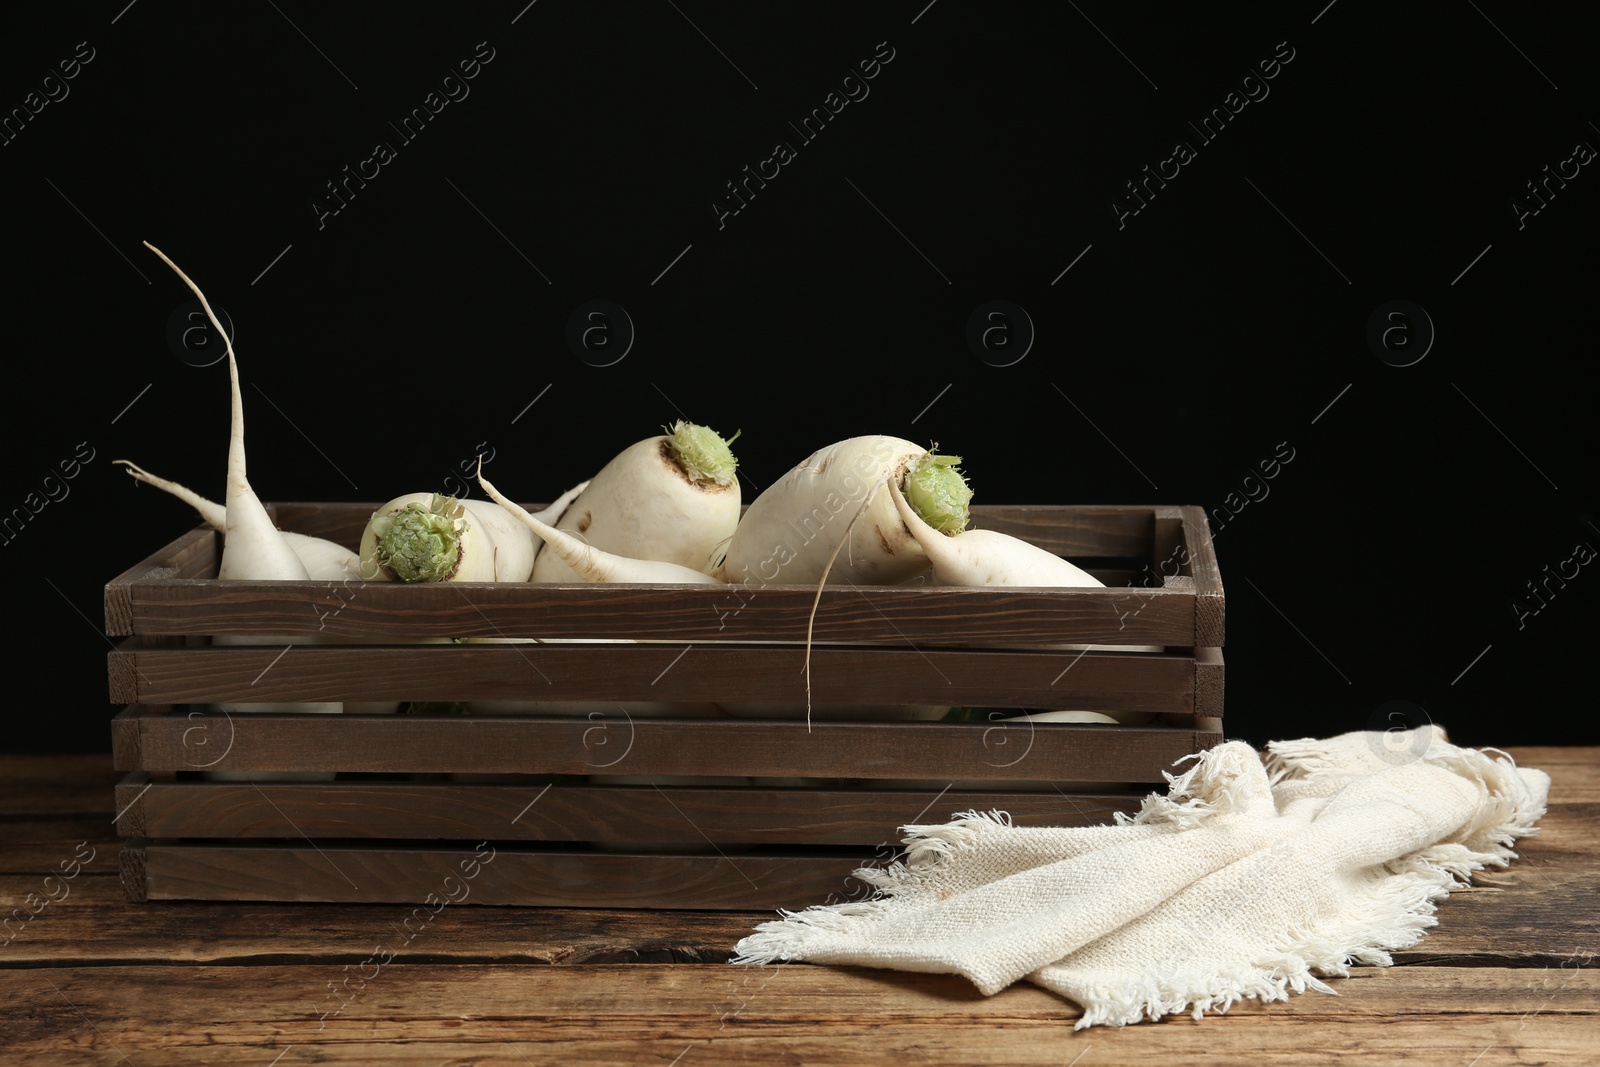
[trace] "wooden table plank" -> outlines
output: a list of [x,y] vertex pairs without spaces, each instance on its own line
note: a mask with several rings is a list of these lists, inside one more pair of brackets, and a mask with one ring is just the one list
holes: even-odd
[[431,772],[809,777],[927,780],[1069,780],[1158,783],[1174,762],[1215,745],[1221,738],[1221,720],[1204,718],[1188,726],[1140,725],[1112,726],[1056,722],[822,722],[678,718],[491,717],[436,715],[327,715],[311,713],[160,714],[133,705],[118,716],[117,764],[124,769],[156,772],[215,771]]
[[60,865],[81,852],[91,849],[97,854],[91,865],[105,872],[115,873],[117,853],[121,845],[108,815],[67,816],[57,819],[20,818],[0,822],[0,871],[6,874],[50,874],[62,869]]
[[[596,907],[682,909],[800,909],[852,884],[852,873],[871,859],[869,852],[842,855],[834,851],[673,854],[655,850],[625,853],[588,849],[485,846],[475,854],[473,844],[436,843],[443,847],[316,844],[293,840],[282,844],[202,847],[138,842],[121,852],[123,876],[138,899],[225,900],[417,904],[475,899],[485,904],[562,907],[584,902]],[[853,883],[858,897],[869,892],[865,883]]]
[[1395,955],[1398,961],[1428,961],[1446,958],[1525,958],[1524,953],[1537,952],[1549,962],[1583,951],[1600,951],[1600,804],[1556,802],[1539,822],[1539,832],[1518,842],[1519,857],[1503,870],[1489,869],[1476,874],[1473,886],[1454,892],[1438,909],[1439,924],[1419,945]]
[[[180,966],[322,959],[341,965],[362,961],[381,942],[403,962],[425,959],[536,965],[599,962],[726,962],[736,941],[773,915],[766,912],[671,912],[448,906],[424,926],[403,926],[413,909],[407,905],[346,905],[184,901],[135,904],[125,900],[117,877],[88,873],[114,863],[114,857],[101,857],[73,882],[67,899],[49,905],[9,944],[0,946],[0,968],[145,962]],[[41,892],[39,876],[0,875],[0,916],[22,903],[27,893]]]
[[1510,747],[1507,751],[1520,766],[1544,770],[1552,776],[1551,803],[1556,804],[1587,803],[1600,803],[1600,757],[1596,748],[1578,748],[1547,746]]
[[[122,775],[113,770],[109,756],[101,754],[76,754],[72,755],[32,756],[0,755],[0,820],[16,816],[51,816],[105,812],[110,818],[112,790]],[[8,836],[4,824],[0,822],[0,841]],[[106,740],[109,745],[109,713]]]
[[[455,965],[378,966],[337,1000],[328,985],[347,981],[343,967],[318,964],[231,968],[114,967],[0,972],[0,995],[22,1008],[8,1027],[8,1051],[18,1056],[58,1050],[171,1064],[301,1062],[330,1058],[342,1063],[720,1064],[757,1062],[990,1064],[1145,1063],[1158,1059],[1200,1067],[1260,1061],[1321,1066],[1334,1056],[1357,1063],[1592,1064],[1600,1049],[1600,971],[1527,972],[1530,981],[1507,983],[1500,968],[1364,968],[1338,983],[1339,997],[1308,993],[1277,1004],[1242,1003],[1222,1017],[1173,1016],[1159,1024],[1075,1032],[1076,1007],[1042,990],[1021,985],[985,999],[960,977],[797,965],[768,968],[588,966],[559,970]],[[227,990],[228,995],[196,996],[195,990]]]

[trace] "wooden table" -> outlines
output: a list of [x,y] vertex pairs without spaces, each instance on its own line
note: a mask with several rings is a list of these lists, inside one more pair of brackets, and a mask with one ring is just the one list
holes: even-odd
[[735,967],[725,964],[733,944],[766,914],[446,907],[427,922],[401,926],[412,910],[404,906],[125,902],[119,882],[110,807],[115,774],[108,756],[0,757],[0,916],[16,916],[0,930],[0,1057],[25,1063],[290,1065],[304,1063],[531,1065],[894,1064],[1038,1064],[1042,1065],[1312,1063],[1442,1064],[1453,1067],[1600,1062],[1600,883],[1600,748],[1512,749],[1519,763],[1553,775],[1552,807],[1509,870],[1487,873],[1440,905],[1438,927],[1390,968],[1357,968],[1332,997],[1311,992],[1271,1006],[1245,1002],[1225,1015],[1075,1032],[1076,1006],[1024,983],[984,999],[961,977],[801,965]]

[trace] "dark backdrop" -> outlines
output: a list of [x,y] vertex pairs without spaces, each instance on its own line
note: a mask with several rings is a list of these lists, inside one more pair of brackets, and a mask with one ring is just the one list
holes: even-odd
[[[255,486],[266,500],[370,500],[437,486],[488,442],[498,485],[543,500],[680,415],[741,436],[747,494],[825,442],[862,433],[892,433],[962,454],[981,503],[1198,503],[1212,510],[1228,600],[1228,732],[1255,742],[1431,717],[1471,745],[1595,741],[1591,622],[1599,593],[1589,363],[1600,146],[1591,29],[1575,5],[1535,12],[1499,0],[1404,6],[1341,0],[1269,5],[889,3],[789,5],[548,0],[421,6],[108,0],[8,18],[0,49],[9,411],[3,494],[12,702],[4,746],[20,750],[103,749],[109,746],[101,586],[194,523],[187,508],[130,482],[110,462],[123,456],[220,498],[228,421],[226,365],[190,366],[169,345],[169,321],[189,295],[140,241],[170,253],[235,320]],[[597,298],[626,309],[636,334],[624,359],[578,358],[565,337],[574,309]],[[986,348],[968,345],[972,314],[991,300],[1011,302]]]

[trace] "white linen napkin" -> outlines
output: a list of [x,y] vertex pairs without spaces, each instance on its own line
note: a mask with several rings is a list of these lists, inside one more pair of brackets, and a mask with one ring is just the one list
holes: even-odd
[[1191,770],[1168,778],[1167,795],[1151,794],[1135,817],[1117,815],[1117,825],[1064,828],[1015,828],[1005,813],[963,812],[948,824],[905,826],[905,860],[856,874],[877,889],[872,899],[787,912],[737,943],[734,964],[793,960],[963,974],[988,996],[1024,977],[1081,1005],[1078,1027],[1128,1024],[1190,1009],[1196,1019],[1248,997],[1272,1002],[1309,988],[1332,994],[1322,977],[1347,975],[1349,964],[1390,965],[1390,951],[1415,944],[1434,923],[1435,904],[1485,866],[1506,866],[1514,839],[1533,833],[1548,800],[1548,775],[1519,767],[1505,753],[1451,746],[1441,728],[1431,725],[1408,731],[1362,731],[1329,738],[1274,742],[1263,756],[1244,742],[1225,742],[1198,756]]

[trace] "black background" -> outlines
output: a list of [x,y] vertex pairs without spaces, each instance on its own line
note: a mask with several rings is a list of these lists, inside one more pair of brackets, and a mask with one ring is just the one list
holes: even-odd
[[[24,510],[83,441],[93,453],[59,499],[7,530],[9,750],[108,749],[102,584],[194,524],[187,507],[129,481],[110,461],[123,456],[220,499],[228,422],[226,364],[194,368],[167,348],[167,319],[190,295],[140,241],[168,252],[236,321],[253,484],[265,500],[377,500],[439,486],[488,441],[497,485],[524,500],[546,499],[675,417],[738,431],[747,498],[821,444],[861,433],[892,433],[963,455],[980,503],[1192,503],[1218,510],[1286,443],[1295,457],[1216,533],[1228,601],[1228,734],[1254,742],[1394,724],[1391,711],[1428,716],[1465,744],[1596,743],[1591,645],[1600,567],[1590,563],[1538,607],[1525,586],[1600,537],[1595,518],[1590,358],[1599,175],[1588,165],[1521,223],[1512,202],[1583,143],[1600,146],[1591,29],[1575,5],[1534,12],[1505,3],[1228,5],[891,3],[779,5],[543,0],[471,5],[309,5],[299,0],[231,6],[116,0],[9,18],[0,45],[0,109],[17,108],[85,40],[94,57],[1,151],[10,437],[0,508]],[[626,307],[638,338],[620,363],[588,366],[565,343],[568,315],[591,298]],[[1038,337],[1020,363],[992,367],[966,346],[968,315],[994,298],[1025,307]],[[1390,366],[1366,342],[1369,316],[1394,299],[1424,307],[1438,334],[1420,363]],[[790,130],[883,42],[894,57],[810,144]],[[784,139],[798,157],[721,227],[711,201]],[[477,51],[494,57],[409,144],[390,128]],[[1265,59],[1294,55],[1210,144],[1190,129]],[[1120,227],[1114,201],[1183,139],[1197,157]],[[397,156],[320,226],[314,203],[382,140]]]

